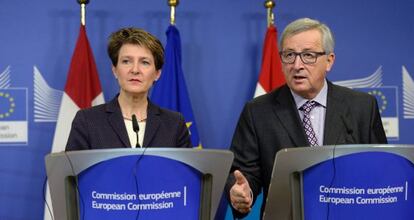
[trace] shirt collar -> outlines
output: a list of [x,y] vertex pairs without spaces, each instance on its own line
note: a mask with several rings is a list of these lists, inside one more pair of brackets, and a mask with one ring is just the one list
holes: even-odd
[[[327,98],[327,94],[328,88],[326,78],[324,81],[324,84],[321,90],[317,95],[316,97],[312,99],[314,101],[320,104],[318,105],[326,108]],[[306,101],[310,101],[309,100],[297,94],[290,89],[292,95],[296,104],[298,110]]]

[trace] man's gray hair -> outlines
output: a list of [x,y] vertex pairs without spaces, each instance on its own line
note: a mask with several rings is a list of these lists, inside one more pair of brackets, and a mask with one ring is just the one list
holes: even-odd
[[282,45],[283,47],[283,43],[286,38],[297,34],[303,32],[310,30],[315,30],[313,29],[319,30],[322,36],[322,46],[324,50],[327,54],[332,53],[334,50],[334,46],[335,44],[333,36],[328,26],[316,20],[308,18],[302,18],[294,21],[287,26],[284,30],[281,36],[281,38],[279,42],[279,46],[280,50],[283,50]]

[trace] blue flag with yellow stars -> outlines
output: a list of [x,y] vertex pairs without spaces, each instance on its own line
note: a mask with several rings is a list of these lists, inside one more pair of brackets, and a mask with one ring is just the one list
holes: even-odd
[[152,101],[162,107],[182,113],[190,132],[192,144],[196,147],[202,148],[198,132],[187,89],[181,64],[182,63],[181,52],[181,43],[179,31],[174,25],[170,25],[166,32],[167,38],[167,42],[165,50],[165,63],[162,69],[162,74],[159,80],[155,84],[151,96]]

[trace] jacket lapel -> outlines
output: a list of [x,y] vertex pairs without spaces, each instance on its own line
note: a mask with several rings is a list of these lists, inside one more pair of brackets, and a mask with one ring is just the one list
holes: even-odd
[[160,115],[161,113],[159,107],[155,106],[152,102],[148,100],[148,106],[147,115],[146,126],[143,143],[143,147],[148,147],[153,139],[157,131],[157,130],[161,123]]
[[273,109],[280,123],[285,129],[289,135],[290,138],[294,146],[308,146],[309,144],[306,138],[301,122],[294,100],[290,91],[288,87],[285,85],[278,91],[280,92],[274,94],[276,101]]
[[345,140],[344,135],[346,135],[346,128],[343,121],[345,116],[345,112],[347,111],[348,107],[342,99],[341,96],[336,89],[334,85],[330,82],[328,82],[328,87],[327,106],[325,119],[324,134],[324,145],[333,145],[342,144]]
[[120,140],[125,147],[131,147],[131,146],[127,132],[122,114],[119,104],[117,100],[118,96],[117,96],[113,99],[112,99],[110,103],[109,102],[106,108],[106,112],[108,113],[108,121],[111,126],[113,130],[118,136]]

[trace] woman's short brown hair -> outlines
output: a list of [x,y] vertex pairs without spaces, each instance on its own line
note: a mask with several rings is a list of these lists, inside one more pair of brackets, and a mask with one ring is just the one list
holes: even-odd
[[131,28],[123,28],[111,34],[109,38],[108,47],[108,54],[114,67],[117,66],[118,59],[120,48],[125,44],[132,44],[141,46],[146,48],[150,50],[154,58],[155,66],[158,71],[162,68],[164,61],[164,49],[160,41],[156,37],[142,29],[130,27]]

